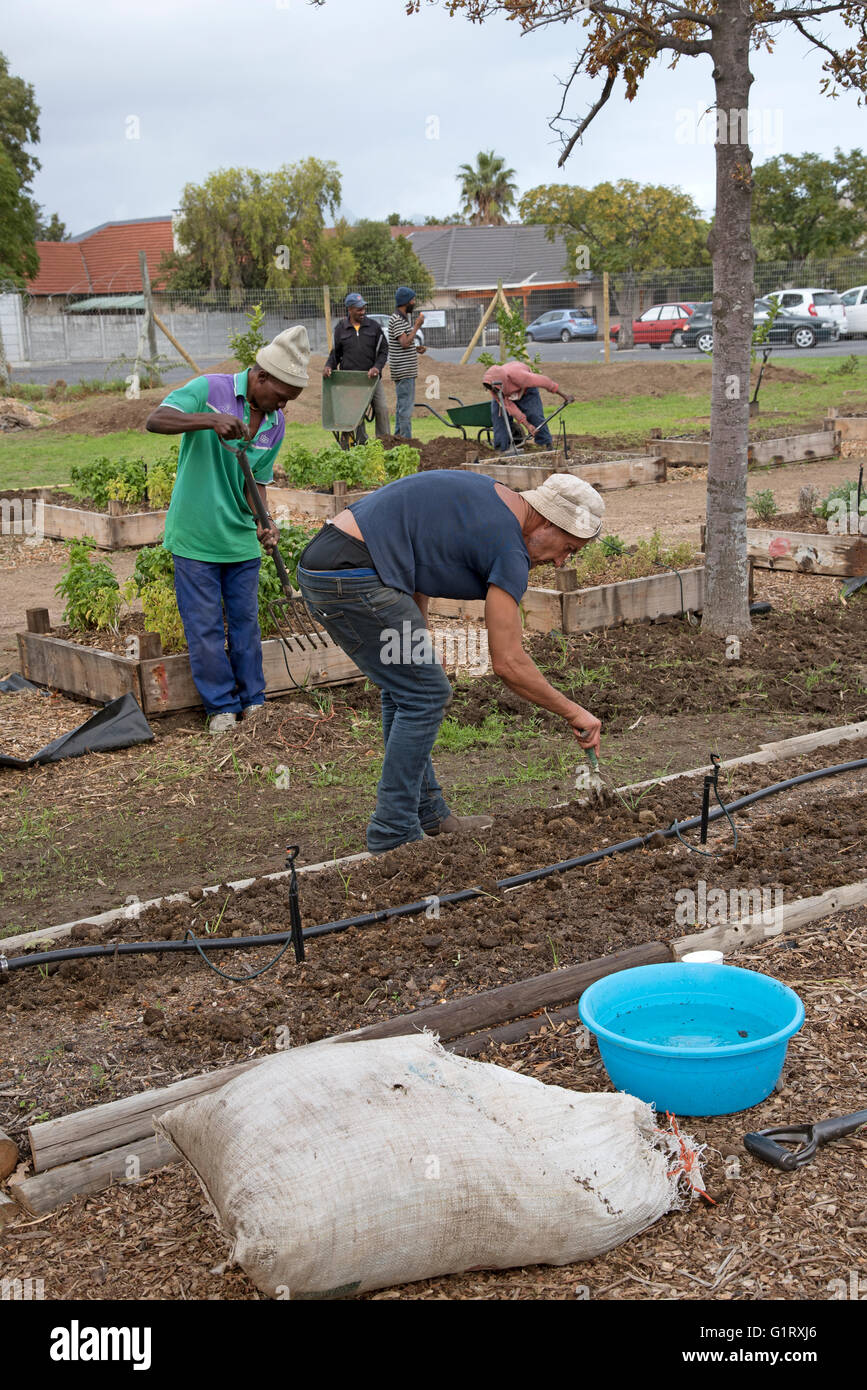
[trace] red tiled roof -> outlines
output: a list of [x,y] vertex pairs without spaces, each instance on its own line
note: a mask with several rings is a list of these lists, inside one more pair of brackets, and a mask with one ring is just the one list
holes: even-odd
[[27,288],[31,294],[39,295],[62,294],[71,292],[86,293],[91,289],[81,244],[69,242],[37,241],[36,246],[40,261],[40,267],[36,277],[28,282]]
[[159,283],[158,267],[163,253],[173,251],[172,221],[170,217],[104,224],[68,242],[36,242],[36,248],[40,258],[40,271],[28,284],[29,293],[36,295],[71,293],[117,293],[142,290],[137,251],[144,250],[152,284]]

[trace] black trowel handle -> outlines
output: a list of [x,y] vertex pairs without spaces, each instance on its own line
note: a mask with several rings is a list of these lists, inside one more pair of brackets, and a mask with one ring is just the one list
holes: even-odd
[[844,1116],[832,1117],[816,1123],[811,1128],[818,1147],[837,1139],[852,1134],[863,1125],[867,1124],[867,1108]]
[[[810,1126],[804,1126],[799,1136],[807,1145],[799,1151],[794,1152],[775,1140],[768,1132],[749,1132],[744,1137],[744,1146],[754,1156],[766,1163],[783,1171],[794,1171],[810,1159],[815,1151],[815,1146],[807,1142]],[[792,1131],[786,1131],[790,1140],[796,1137]]]

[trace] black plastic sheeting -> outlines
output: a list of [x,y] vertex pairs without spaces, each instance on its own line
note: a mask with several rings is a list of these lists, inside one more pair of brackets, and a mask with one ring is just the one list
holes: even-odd
[[[121,697],[109,703],[89,719],[68,733],[60,736],[28,759],[19,759],[0,754],[0,767],[22,769],[32,766],[57,762],[65,758],[80,756],[89,752],[106,752],[154,740],[154,735],[133,694],[127,693]],[[12,689],[34,688],[27,683]]]
[[[41,689],[17,673],[13,673],[7,678],[0,682],[0,692],[7,693],[11,693],[29,690],[37,690]],[[48,692],[42,691],[43,695]]]

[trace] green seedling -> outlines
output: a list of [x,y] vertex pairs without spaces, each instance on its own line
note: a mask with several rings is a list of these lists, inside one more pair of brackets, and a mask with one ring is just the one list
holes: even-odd
[[553,960],[554,968],[559,969],[559,955],[555,945],[549,934],[547,937],[551,950]]
[[220,927],[229,899],[229,895],[227,895],[222,908],[216,921],[211,925],[208,920],[203,923],[206,934],[215,935]]

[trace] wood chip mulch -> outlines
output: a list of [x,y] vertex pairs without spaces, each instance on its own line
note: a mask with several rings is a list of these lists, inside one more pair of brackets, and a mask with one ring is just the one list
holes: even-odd
[[32,756],[60,735],[70,732],[97,712],[96,706],[77,703],[62,696],[39,690],[31,691],[24,690],[17,692],[0,692],[0,753],[22,759]]
[[[862,908],[808,925],[798,937],[777,938],[732,957],[732,963],[776,976],[798,991],[807,1006],[806,1026],[791,1042],[784,1076],[768,1102],[738,1115],[682,1121],[680,1128],[706,1146],[702,1161],[705,1187],[715,1205],[698,1198],[602,1258],[570,1266],[469,1272],[369,1294],[369,1300],[688,1301],[840,1300],[866,1283],[863,1193],[867,1170],[867,1135],[848,1137],[822,1149],[808,1166],[787,1174],[757,1162],[742,1149],[746,1130],[813,1120],[862,1108],[866,1100],[861,1060],[867,1012],[867,909]],[[256,1300],[262,1297],[240,1269],[225,1267],[227,1249],[191,1172],[176,1164],[129,1185],[82,1198],[46,1217],[20,1220],[0,1233],[3,1271],[8,1278],[43,1278],[45,1299]],[[541,1016],[538,1032],[526,1041],[491,1049],[485,1058],[546,1082],[584,1091],[611,1090],[595,1049],[577,1047],[574,1025],[551,1026]]]

